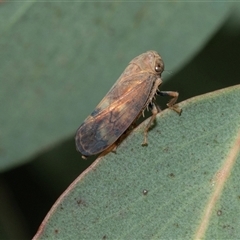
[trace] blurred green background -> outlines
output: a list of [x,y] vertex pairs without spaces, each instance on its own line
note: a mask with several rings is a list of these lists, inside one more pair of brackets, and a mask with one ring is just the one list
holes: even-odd
[[[31,238],[36,232],[45,215],[59,196],[80,173],[90,165],[94,158],[84,161],[75,149],[74,136],[76,130],[114,83],[132,58],[148,50],[155,50],[160,53],[165,63],[162,90],[177,90],[180,94],[179,101],[201,94],[240,83],[240,21],[239,14],[240,5],[236,3],[212,2],[208,3],[200,2],[108,2],[49,3],[32,1],[33,2],[0,2],[0,9],[0,162],[0,239]],[[161,107],[165,107],[166,100],[158,99]]]

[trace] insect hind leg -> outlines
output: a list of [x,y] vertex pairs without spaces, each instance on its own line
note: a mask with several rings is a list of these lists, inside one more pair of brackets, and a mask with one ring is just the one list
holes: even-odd
[[152,115],[147,125],[144,130],[144,140],[142,144],[142,146],[146,146],[148,145],[147,141],[147,137],[148,131],[152,124],[156,118],[156,116],[161,110],[160,108],[153,103],[149,104],[149,106],[150,110],[151,108],[152,114]]

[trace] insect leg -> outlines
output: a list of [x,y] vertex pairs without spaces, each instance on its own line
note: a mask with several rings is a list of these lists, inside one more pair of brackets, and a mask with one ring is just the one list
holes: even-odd
[[167,106],[175,111],[180,115],[182,111],[183,110],[178,107],[179,106],[174,105],[176,102],[178,98],[179,94],[178,92],[168,91],[158,91],[157,94],[161,96],[168,96],[173,98],[168,102]]
[[148,131],[156,117],[157,113],[159,112],[160,108],[159,108],[153,103],[151,103],[150,108],[151,106],[152,114],[152,115],[147,125],[144,130],[144,140],[142,144],[142,146],[146,146],[148,145],[147,141],[147,137]]

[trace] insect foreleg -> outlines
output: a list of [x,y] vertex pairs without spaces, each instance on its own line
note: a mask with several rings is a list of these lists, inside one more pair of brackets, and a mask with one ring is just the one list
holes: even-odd
[[158,91],[157,94],[161,96],[168,96],[173,98],[168,102],[167,106],[178,113],[180,115],[182,111],[182,109],[180,109],[177,105],[173,105],[175,104],[177,100],[179,95],[178,92],[170,91]]

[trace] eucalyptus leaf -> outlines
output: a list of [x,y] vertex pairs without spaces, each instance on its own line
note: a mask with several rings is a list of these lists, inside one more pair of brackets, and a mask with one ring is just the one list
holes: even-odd
[[1,83],[0,92],[0,138],[0,171],[15,167],[25,162],[54,145],[73,135],[79,125],[92,110],[120,75],[131,59],[148,50],[155,50],[160,53],[168,69],[175,71],[182,66],[195,55],[222,25],[226,20],[231,12],[232,3],[222,2],[211,4],[197,2],[193,3],[157,2],[70,2],[42,2],[34,1],[21,3],[17,1],[9,3],[7,2],[0,3],[0,53],[0,79]]
[[145,121],[128,136],[117,149],[117,153],[110,153],[97,159],[88,169],[75,180],[56,202],[46,217],[34,239],[186,239],[236,239],[240,236],[239,201],[239,195],[240,184],[238,180],[240,155],[240,113],[239,109],[240,85],[231,87],[189,99],[179,104],[183,111],[180,117],[169,108],[158,114],[155,124],[149,133],[148,146],[142,148],[143,132],[149,118]]

